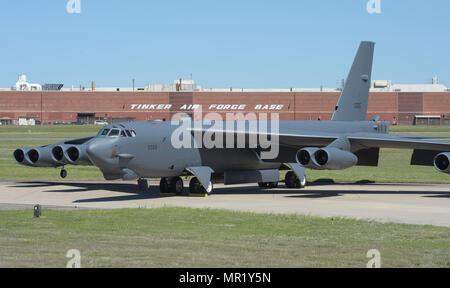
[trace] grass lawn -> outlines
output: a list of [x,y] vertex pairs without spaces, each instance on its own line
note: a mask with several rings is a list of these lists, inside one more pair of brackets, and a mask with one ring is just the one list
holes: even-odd
[[45,125],[41,126],[0,126],[0,138],[80,138],[82,137],[96,135],[102,126],[96,125]]
[[81,251],[81,267],[356,267],[365,268],[369,259],[365,257],[368,250],[377,249],[381,252],[381,267],[450,267],[450,229],[437,227],[379,223],[344,219],[330,219],[296,215],[276,215],[182,208],[161,208],[157,209],[95,210],[64,211],[44,210],[42,219],[32,219],[32,211],[0,211],[0,267],[65,267],[68,260],[65,253],[72,248]]

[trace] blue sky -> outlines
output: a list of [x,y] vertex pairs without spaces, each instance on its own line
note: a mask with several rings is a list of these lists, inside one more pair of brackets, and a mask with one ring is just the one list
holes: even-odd
[[16,82],[18,73],[26,73],[30,82],[43,83],[63,83],[67,86],[89,86],[90,81],[95,80],[98,86],[130,86],[134,77],[137,87],[151,83],[170,83],[175,79],[192,77],[203,87],[283,88],[296,87],[337,87],[339,79],[345,78],[360,40],[369,40],[377,42],[374,67],[374,79],[389,79],[397,83],[428,83],[436,74],[442,83],[450,86],[450,16],[450,0],[381,0],[382,14],[368,14],[366,8],[367,0],[325,0],[303,1],[229,0],[225,1],[201,0],[180,1],[116,0],[81,0],[81,14],[69,14],[66,10],[67,0],[20,0],[8,1],[0,1],[0,87],[9,86]]

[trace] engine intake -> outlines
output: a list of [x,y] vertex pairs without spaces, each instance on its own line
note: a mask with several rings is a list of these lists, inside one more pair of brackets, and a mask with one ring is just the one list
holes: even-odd
[[79,159],[80,154],[79,149],[73,146],[69,148],[68,148],[66,153],[67,153],[68,158],[72,161],[75,162]]
[[439,171],[445,173],[450,174],[450,153],[446,152],[447,153],[441,153],[436,156],[433,161],[434,165],[435,168]]
[[69,164],[78,165],[92,165],[92,162],[90,161],[86,152],[86,145],[79,145],[75,146],[71,146],[65,149],[64,152],[64,158]]
[[38,151],[35,149],[31,149],[31,150],[27,152],[28,159],[34,164],[39,161],[39,156],[40,156]]
[[312,161],[311,161],[315,154],[319,149],[320,148],[314,148],[310,147],[312,148],[304,148],[298,151],[296,157],[297,162],[306,168],[317,169],[321,169]]
[[64,152],[63,147],[59,146],[55,146],[52,150],[52,155],[55,161],[62,162],[64,162]]
[[13,155],[16,162],[20,164],[24,164],[23,163],[25,159],[25,154],[23,150],[22,149],[18,149],[14,151]]

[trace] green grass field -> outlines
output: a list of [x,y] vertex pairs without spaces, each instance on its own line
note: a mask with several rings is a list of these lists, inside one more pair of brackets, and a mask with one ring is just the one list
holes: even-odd
[[155,209],[97,210],[62,211],[44,210],[41,219],[32,219],[32,211],[0,211],[0,267],[65,267],[68,260],[65,253],[72,248],[81,251],[81,267],[350,267],[365,268],[369,259],[365,256],[370,249],[380,250],[382,267],[450,267],[450,229],[437,227],[378,223],[345,219],[329,219],[296,215],[279,215],[259,214],[214,210],[179,208],[161,208]]
[[[33,168],[17,165],[12,158],[13,150],[19,147],[33,147],[48,144],[56,141],[45,140],[45,138],[71,138],[95,135],[101,127],[97,126],[44,126],[28,127],[4,126],[0,129],[0,139],[11,138],[15,140],[6,140],[0,141],[0,180],[4,181],[11,180],[59,180],[59,169],[49,168]],[[412,150],[383,149],[380,156],[380,167],[356,167],[342,171],[319,171],[307,170],[308,181],[314,181],[318,179],[332,179],[337,182],[354,182],[366,180],[384,183],[450,183],[450,175],[440,173],[432,167],[409,166]],[[439,136],[450,136],[450,127],[446,126],[427,127],[422,126],[406,127],[392,127],[393,133],[430,135]],[[102,175],[96,167],[87,167],[67,166],[68,172],[68,180],[103,180]]]
[[97,134],[101,126],[95,125],[44,125],[42,126],[0,126],[0,138],[67,138],[76,138],[94,135]]

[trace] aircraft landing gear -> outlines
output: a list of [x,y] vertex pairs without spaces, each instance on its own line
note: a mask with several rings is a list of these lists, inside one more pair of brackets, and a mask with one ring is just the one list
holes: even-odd
[[173,178],[162,178],[160,182],[160,192],[163,193],[174,193],[177,195],[182,195],[182,194],[184,190],[184,185],[183,180],[179,177],[175,177]]
[[303,178],[299,179],[295,173],[291,171],[290,171],[286,174],[285,181],[286,187],[290,189],[294,189],[305,188],[306,184],[306,177],[304,174]]
[[146,179],[138,179],[138,184],[139,190],[144,192],[148,191],[149,188],[148,183]]
[[209,182],[208,189],[205,189],[198,179],[198,178],[195,177],[191,179],[189,186],[189,192],[192,194],[198,194],[211,195],[213,190],[213,185],[211,181]]
[[65,178],[67,177],[67,170],[63,169],[65,168],[63,167],[60,172],[60,177],[64,179]]

